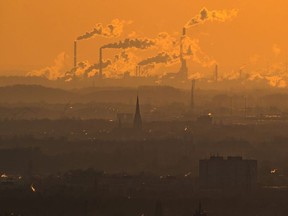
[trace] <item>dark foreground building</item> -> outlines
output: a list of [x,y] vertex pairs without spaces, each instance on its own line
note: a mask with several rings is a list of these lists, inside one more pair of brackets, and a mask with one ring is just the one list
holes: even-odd
[[213,156],[209,158],[211,159],[200,160],[199,165],[199,178],[200,176],[199,183],[201,188],[212,189],[252,189],[256,187],[257,179],[257,160],[243,160],[242,157],[228,157],[226,160],[222,157],[217,156]]

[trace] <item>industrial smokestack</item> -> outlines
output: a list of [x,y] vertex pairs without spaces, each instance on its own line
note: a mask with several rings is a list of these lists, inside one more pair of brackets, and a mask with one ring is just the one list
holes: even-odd
[[179,73],[178,73],[180,78],[185,80],[187,79],[188,71],[186,59],[184,57],[183,46],[184,40],[186,36],[186,29],[184,26],[183,30],[182,34],[183,34],[180,40],[180,59],[181,65]]
[[186,28],[184,26],[182,34],[184,36],[186,36]]
[[78,67],[77,66],[77,42],[75,39],[74,44],[74,68]]
[[136,67],[137,73],[137,77],[140,77],[141,75],[141,65],[138,64]]
[[246,119],[247,115],[247,98],[248,97],[244,96],[244,116]]
[[135,69],[135,76],[138,77],[138,66],[136,66]]
[[103,53],[101,52],[103,52],[103,48],[101,47],[99,51],[99,78],[102,78],[103,74],[103,60],[102,62],[103,57]]
[[215,68],[214,75],[214,79],[217,83],[218,79],[218,66],[216,63]]
[[191,108],[190,106],[192,112],[194,112],[195,106],[195,100],[194,102],[195,99],[194,98],[195,94],[194,96],[195,92],[196,80],[194,79],[192,80],[191,95],[191,106],[190,104]]
[[138,74],[140,78],[141,76],[141,65],[138,65]]

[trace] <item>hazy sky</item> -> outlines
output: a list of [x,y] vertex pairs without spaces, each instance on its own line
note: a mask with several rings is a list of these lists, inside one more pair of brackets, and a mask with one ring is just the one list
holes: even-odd
[[[262,67],[259,65],[272,64],[275,60],[285,62],[288,42],[288,33],[286,23],[288,19],[287,7],[288,3],[284,0],[163,0],[60,0],[0,0],[0,71],[15,69],[35,69],[51,65],[58,54],[64,52],[71,57],[73,56],[73,42],[76,37],[92,29],[98,23],[108,24],[115,18],[122,20],[133,21],[133,23],[124,28],[124,33],[122,38],[130,34],[152,37],[156,37],[159,32],[166,32],[173,34],[180,32],[184,24],[204,7],[211,10],[232,9],[239,9],[238,16],[232,20],[224,23],[211,22],[189,29],[188,34],[193,38],[198,38],[202,50],[217,61],[221,67],[228,70],[237,69],[244,65],[254,64],[254,67]],[[89,40],[81,41],[79,49],[79,56],[80,60],[98,61],[98,51],[99,45],[120,40],[119,39],[96,38]],[[68,66],[73,66],[73,59],[69,57]]]

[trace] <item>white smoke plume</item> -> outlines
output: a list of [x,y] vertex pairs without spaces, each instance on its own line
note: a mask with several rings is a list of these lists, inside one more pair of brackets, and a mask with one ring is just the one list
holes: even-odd
[[67,69],[67,61],[69,57],[68,56],[65,52],[63,52],[59,54],[54,61],[54,65],[52,66],[46,67],[42,69],[29,72],[26,76],[31,76],[42,77],[46,78],[50,80],[55,80],[61,78],[65,76],[65,72]]
[[211,67],[218,63],[217,62],[214,58],[206,54],[202,49],[200,45],[200,43],[198,39],[192,39],[188,37],[185,37],[183,41],[184,58],[189,59],[191,58],[193,62],[194,62],[202,66],[203,67]]
[[120,37],[123,32],[124,25],[129,22],[117,19],[113,19],[111,23],[106,26],[105,26],[101,23],[96,24],[95,28],[91,31],[90,32],[86,32],[85,34],[78,37],[77,38],[76,40],[83,40],[95,37],[95,36],[110,37]]
[[146,49],[154,48],[163,51],[171,51],[171,49],[174,49],[176,44],[178,43],[179,44],[176,39],[167,33],[166,32],[162,32],[158,34],[156,38],[139,38],[141,37],[134,38],[130,38],[130,37],[118,42],[114,43],[107,44],[101,47],[104,49],[109,49],[107,48],[114,49],[128,49],[133,48],[145,50]]
[[[171,44],[167,45],[166,41],[161,40],[157,43],[158,45],[159,50],[162,51],[155,56],[150,57],[139,62],[138,65],[144,66],[145,65],[154,64],[152,65],[160,64],[164,64],[168,66],[171,65],[180,63],[180,51],[179,49],[181,41],[180,43],[179,39],[177,42],[175,39],[171,39]],[[182,40],[183,46],[183,57],[187,60],[191,60],[191,61],[200,65],[203,67],[210,67],[216,64],[216,60],[213,58],[207,55],[201,48],[198,39],[191,39],[191,38],[187,36]],[[165,45],[164,47],[163,49],[163,45]]]
[[120,53],[116,55],[115,56],[111,64],[104,73],[106,78],[122,78],[123,76],[124,75],[135,76],[134,70],[135,72],[136,62],[140,61],[139,60],[139,57],[132,52],[130,51],[125,50]]
[[[92,77],[97,76],[99,71],[100,65],[98,64],[91,64],[87,61],[83,61],[83,62],[78,63],[77,67],[70,70],[71,71],[66,72],[65,77],[66,80],[71,80],[76,78],[79,79],[88,78]],[[102,63],[102,68],[104,69],[111,65],[111,60],[107,60],[103,62]]]
[[[114,61],[109,68],[109,76],[117,74],[118,77],[123,75],[123,73],[129,73],[128,71],[134,71],[136,66],[140,60],[139,58],[130,51],[129,50],[134,48],[135,49],[143,50],[150,49],[154,49],[160,52],[157,57],[154,57],[155,64],[160,63],[164,60],[164,53],[167,53],[166,56],[167,57],[171,55],[169,62],[175,57],[170,54],[175,51],[177,42],[178,41],[167,33],[163,32],[159,33],[157,37],[152,39],[148,38],[128,38],[122,41],[116,43],[112,43],[105,45],[100,48],[105,49],[122,49],[124,50],[120,56],[116,55]],[[154,67],[149,62],[153,60],[149,59],[145,64],[145,59],[141,66],[147,65],[147,67],[144,67],[146,72]],[[162,55],[162,60],[156,60],[161,58]],[[154,73],[149,75],[155,75]],[[149,63],[149,68],[148,66]]]
[[196,80],[204,78],[204,77],[203,73],[197,72],[192,73],[194,74],[189,75],[188,79],[190,80],[194,80],[192,79]]
[[203,8],[199,13],[199,14],[192,18],[185,26],[185,28],[190,28],[197,25],[202,24],[207,21],[213,21],[224,22],[228,20],[230,20],[237,16],[238,12],[239,11],[235,9],[229,10],[214,10],[210,11],[206,8]]
[[157,56],[150,57],[138,63],[139,66],[158,64],[167,64],[180,57],[179,56],[179,55],[172,56],[165,52],[163,52],[156,55]]
[[276,56],[274,57],[278,57],[281,53],[281,50],[279,46],[276,44],[274,44],[272,48],[273,54]]
[[275,87],[282,88],[286,88],[287,86],[287,81],[282,78],[283,77],[277,76],[266,76],[265,78],[268,82],[270,86]]
[[114,43],[112,43],[102,46],[103,49],[109,49],[107,48],[114,49],[127,49],[132,48],[143,49],[147,49],[155,45],[155,43],[153,40],[149,39],[127,39],[129,38],[125,39],[125,40]]
[[158,36],[154,39],[156,47],[160,52],[174,52],[176,49],[179,50],[179,39],[172,36],[168,33],[166,32],[162,32],[158,34]]

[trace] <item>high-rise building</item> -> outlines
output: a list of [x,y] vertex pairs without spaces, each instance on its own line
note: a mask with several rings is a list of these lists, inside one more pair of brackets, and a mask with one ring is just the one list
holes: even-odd
[[137,95],[136,109],[134,119],[134,129],[141,130],[142,128],[142,120],[140,111],[139,98]]
[[225,159],[219,156],[213,156],[209,158],[211,159],[200,160],[199,165],[199,183],[202,188],[213,189],[252,189],[256,187],[257,179],[257,160],[245,160],[240,157],[229,157]]

